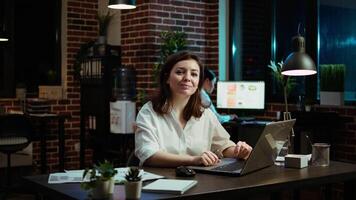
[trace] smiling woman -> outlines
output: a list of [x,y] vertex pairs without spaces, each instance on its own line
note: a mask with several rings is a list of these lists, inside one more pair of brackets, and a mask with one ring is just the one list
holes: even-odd
[[26,85],[27,91],[33,93],[37,93],[38,85],[56,85],[60,84],[61,77],[60,40],[60,30],[61,0],[55,0],[48,1],[44,0],[32,1],[12,0],[1,0],[6,8],[7,14],[8,23],[10,39],[6,46],[1,45],[0,55],[7,55],[6,60],[0,59],[0,79],[6,78],[7,82],[5,87],[0,87],[0,97],[13,97],[15,92],[15,86],[19,83]]
[[174,167],[182,165],[203,165],[208,166],[217,164],[220,157],[232,157],[246,159],[249,155],[251,151],[251,147],[244,142],[239,142],[236,144],[229,139],[229,135],[209,108],[205,110],[200,97],[200,93],[203,83],[203,74],[204,68],[197,56],[189,52],[178,52],[168,57],[166,62],[162,66],[160,73],[160,88],[157,97],[143,106],[137,116],[137,127],[135,137],[135,154],[140,160],[140,164],[145,164],[153,166],[161,166]]

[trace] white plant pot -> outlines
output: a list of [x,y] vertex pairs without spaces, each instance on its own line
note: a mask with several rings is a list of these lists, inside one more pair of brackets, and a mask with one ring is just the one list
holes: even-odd
[[312,107],[311,105],[305,105],[305,110],[306,112],[310,112]]
[[127,181],[129,182],[125,182],[125,191],[126,199],[140,199],[141,195],[142,183],[142,181],[131,182]]
[[26,88],[16,88],[16,98],[20,100],[25,100],[26,96]]
[[332,105],[339,106],[344,105],[344,93],[342,92],[334,92],[324,91],[320,91],[320,105]]
[[92,189],[92,198],[95,199],[99,199],[108,198],[112,193],[113,195],[114,189],[114,179],[111,179],[107,181],[98,181],[96,187],[97,188]]

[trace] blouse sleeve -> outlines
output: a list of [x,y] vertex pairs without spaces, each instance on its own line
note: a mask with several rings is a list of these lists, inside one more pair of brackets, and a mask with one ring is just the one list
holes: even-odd
[[150,109],[148,104],[145,104],[142,108],[138,114],[136,121],[137,127],[135,134],[135,154],[140,161],[140,165],[142,165],[145,161],[159,150],[159,145],[156,132],[157,130],[156,126],[154,124],[154,118],[157,116],[154,116],[154,111]]
[[[212,142],[211,151],[215,153],[219,156],[222,156],[222,152],[227,148],[232,146],[236,146],[234,142],[230,140],[230,134],[225,130],[216,117],[209,117],[211,118],[211,122],[213,125],[213,137]],[[212,115],[212,111],[211,114],[209,115]]]

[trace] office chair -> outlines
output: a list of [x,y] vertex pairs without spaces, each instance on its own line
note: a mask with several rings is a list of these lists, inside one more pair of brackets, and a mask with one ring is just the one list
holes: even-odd
[[15,153],[25,148],[29,145],[31,141],[32,127],[28,119],[25,115],[9,114],[0,115],[0,152],[1,152],[7,155],[7,164],[6,171],[7,181],[6,183],[7,187],[11,187],[11,175],[10,177],[11,169],[11,154]]

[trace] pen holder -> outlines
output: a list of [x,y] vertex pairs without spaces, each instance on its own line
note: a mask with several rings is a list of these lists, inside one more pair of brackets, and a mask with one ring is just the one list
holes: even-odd
[[312,165],[315,166],[328,166],[329,164],[330,145],[326,143],[314,143],[312,146]]

